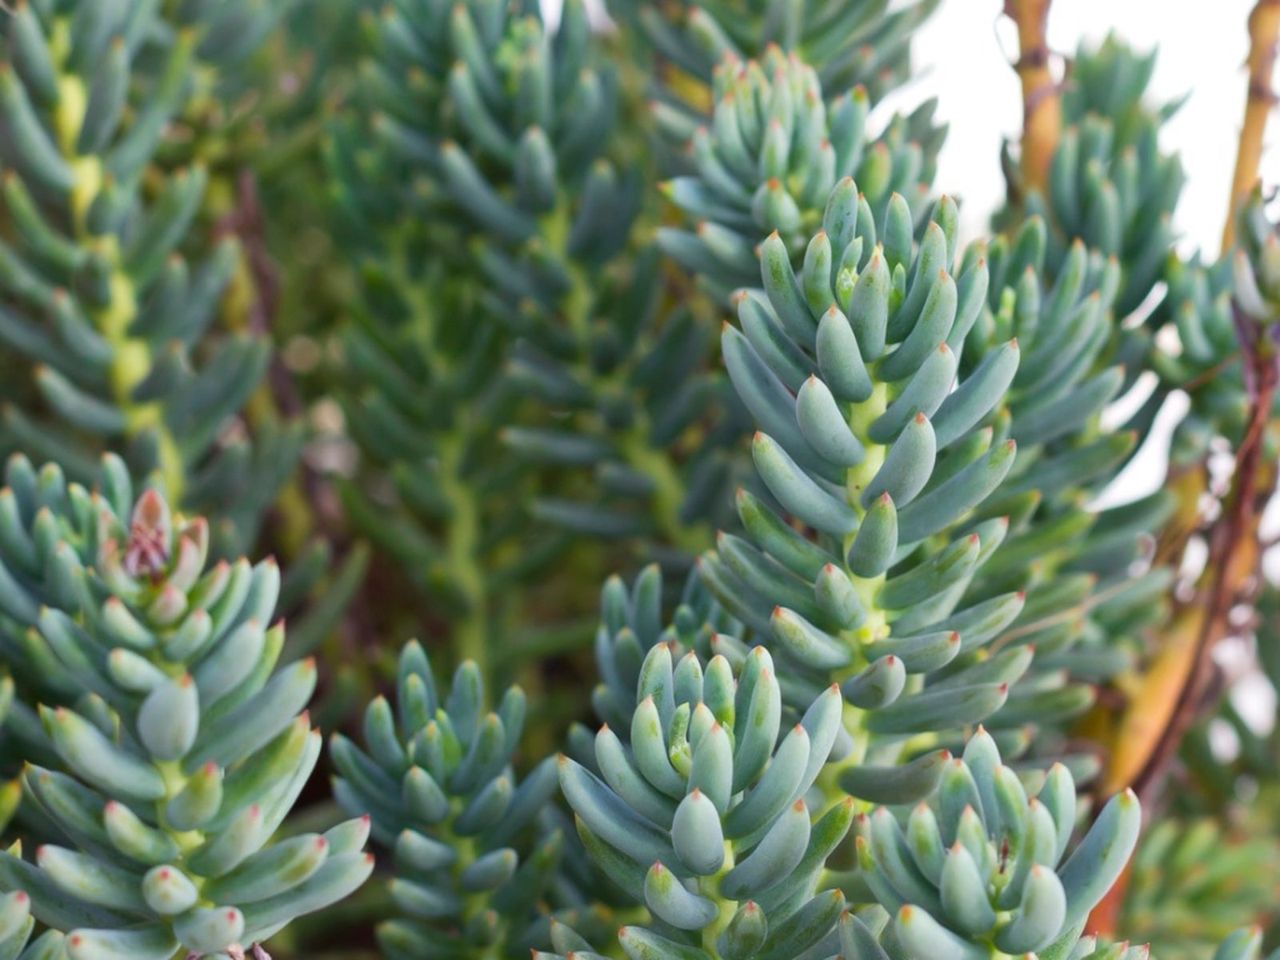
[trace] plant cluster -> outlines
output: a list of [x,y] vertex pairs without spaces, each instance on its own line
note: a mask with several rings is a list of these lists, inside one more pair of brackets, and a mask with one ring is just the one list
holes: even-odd
[[[1142,960],[1257,960],[1280,943],[1280,734],[1249,713],[1248,690],[1280,690],[1280,588],[1266,582],[1264,513],[1280,478],[1280,222],[1258,174],[1280,8],[1261,0],[1249,21],[1251,83],[1222,255],[1180,250],[1176,214],[1185,173],[1161,133],[1179,106],[1150,96],[1154,58],[1113,37],[1080,48],[1059,73],[1044,40],[1049,0],[1012,0],[1024,128],[1000,155],[1009,189],[984,238],[965,237],[934,102],[891,113],[917,67],[911,44],[937,0],[609,0],[607,24],[581,0],[395,0],[380,9],[357,0],[18,0],[0,7],[0,445],[6,454],[0,514],[0,960],[87,960],[384,956],[393,960],[589,960]],[[1106,507],[1138,452],[1165,441],[1171,451],[1153,494]],[[1163,441],[1154,427],[1175,394],[1190,410]]]

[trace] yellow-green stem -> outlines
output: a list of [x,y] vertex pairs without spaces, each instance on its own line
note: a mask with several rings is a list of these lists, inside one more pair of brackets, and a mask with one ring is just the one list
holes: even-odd
[[[464,871],[476,861],[478,854],[474,837],[460,837],[450,829],[447,841],[459,854],[453,869],[454,876],[459,882]],[[503,914],[497,914],[498,934],[491,943],[480,949],[474,956],[479,960],[502,960],[504,954],[503,950],[508,924]],[[463,898],[463,907],[461,917],[461,926],[465,929],[469,922],[482,913],[487,908],[487,898],[485,892],[467,893]]]
[[[654,489],[648,512],[660,539],[693,555],[711,546],[713,532],[706,522],[689,523],[681,515],[685,492],[680,472],[668,449],[654,447],[650,441],[652,425],[644,409],[637,403],[631,409],[633,420],[619,441],[619,448],[628,466],[649,478]],[[596,286],[595,277],[574,260],[567,247],[573,212],[566,198],[562,198],[555,209],[543,221],[543,232],[549,245],[565,267],[570,279],[570,287],[560,305],[560,312],[579,346],[578,374],[584,379],[593,383],[599,395],[627,388],[625,369],[605,376],[592,369],[586,356],[591,335],[591,316],[595,301]]]
[[[162,407],[156,402],[135,402],[133,392],[150,372],[152,359],[149,344],[129,333],[138,313],[137,289],[123,267],[118,238],[91,235],[87,225],[87,215],[105,180],[99,157],[79,155],[75,146],[88,104],[88,92],[79,76],[64,72],[59,74],[57,103],[52,121],[58,145],[74,174],[70,200],[75,240],[84,246],[96,248],[110,266],[108,304],[91,313],[91,321],[113,349],[109,378],[114,401],[124,416],[126,436],[132,438],[152,429],[159,442],[159,468],[169,497],[175,502],[181,502],[186,473],[179,447],[165,420]],[[61,69],[69,52],[69,27],[65,18],[54,25],[50,44]]]
[[666,541],[691,554],[695,554],[710,546],[711,532],[706,522],[686,523],[681,515],[685,492],[682,479],[674,463],[664,450],[654,448],[649,442],[647,418],[642,418],[643,422],[635,423],[621,440],[622,450],[629,464],[649,477],[654,485],[650,511],[659,535]]
[[[156,804],[156,822],[161,828],[179,847],[183,860],[186,855],[199,848],[205,841],[205,834],[199,830],[177,831],[168,824],[166,809],[170,800],[182,792],[190,778],[183,774],[180,761],[159,761],[154,764],[165,783],[165,795]],[[192,881],[199,887],[203,881],[199,876],[192,876]]]
[[720,890],[721,881],[735,865],[734,853],[731,842],[727,840],[724,843],[724,862],[718,872],[713,876],[699,878],[697,882],[699,893],[711,900],[717,905],[718,913],[716,920],[702,930],[702,947],[710,957],[718,957],[717,941],[732,919],[738,908],[737,901],[729,900],[722,897]]
[[[445,561],[427,573],[434,573],[457,593],[463,608],[461,616],[450,624],[452,648],[456,662],[472,659],[488,681],[490,635],[492,628],[487,571],[479,556],[483,534],[480,504],[464,471],[467,444],[474,431],[464,408],[460,407],[451,429],[439,439],[437,449],[437,464],[440,492],[451,506],[444,524]],[[407,306],[417,344],[417,354],[427,362],[427,382],[446,382],[451,374],[447,354],[439,349],[435,337],[440,323],[434,304],[410,269],[405,256],[399,254],[389,258],[388,265]]]
[[488,675],[489,659],[489,601],[486,572],[478,560],[481,535],[481,520],[478,504],[461,471],[466,439],[456,432],[441,441],[439,461],[439,479],[442,493],[451,505],[450,516],[446,533],[446,551],[449,575],[464,604],[464,614],[453,626],[453,645],[457,662],[467,659],[475,661],[484,677]]
[[[887,410],[890,402],[888,384],[877,382],[868,400],[851,405],[848,420],[851,432],[864,444],[864,459],[846,472],[846,500],[859,517],[865,516],[866,510],[862,504],[862,495],[882,466],[888,453],[888,446],[867,441],[870,425]],[[833,679],[842,682],[857,674],[868,665],[862,652],[864,644],[883,637],[888,631],[887,613],[878,605],[877,595],[885,580],[884,574],[869,578],[860,577],[846,568],[845,572],[853,584],[867,617],[854,629],[842,632],[841,638],[854,654],[849,666],[837,672]],[[853,747],[843,759],[824,767],[818,785],[826,797],[843,797],[845,792],[839,786],[840,775],[845,769],[864,763],[869,740],[865,728],[865,711],[846,702],[843,706],[843,723],[853,741]],[[846,557],[856,535],[851,533],[842,544],[842,558]]]

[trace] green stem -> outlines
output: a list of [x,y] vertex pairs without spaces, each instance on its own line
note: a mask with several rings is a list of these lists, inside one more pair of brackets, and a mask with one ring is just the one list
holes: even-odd
[[[480,853],[475,838],[459,836],[453,829],[451,820],[442,839],[459,854],[452,870],[456,886],[461,889],[461,875],[477,860]],[[490,943],[478,947],[475,953],[468,954],[478,960],[504,960],[506,943],[510,925],[505,915],[495,912],[496,934]],[[467,893],[462,900],[463,904],[458,923],[464,934],[472,921],[489,909],[489,896],[486,891]],[[457,803],[460,811],[462,803]]]
[[650,515],[658,532],[664,540],[695,556],[712,544],[712,533],[706,521],[688,522],[681,516],[685,495],[683,479],[667,452],[649,445],[647,417],[640,417],[622,439],[621,447],[629,465],[648,476],[655,486],[650,508]]
[[[653,486],[653,494],[649,504],[649,515],[660,538],[687,553],[695,555],[713,544],[713,532],[706,522],[688,522],[681,516],[686,492],[683,477],[668,448],[655,447],[651,441],[652,423],[640,403],[635,403],[631,410],[633,418],[629,427],[617,440],[619,452],[629,467],[649,478]],[[572,211],[566,198],[562,198],[559,204],[543,221],[543,232],[549,245],[563,264],[570,278],[570,287],[560,305],[560,313],[578,345],[575,371],[580,378],[592,384],[595,395],[606,395],[620,389],[629,390],[626,368],[601,375],[588,362],[592,316],[598,279],[579,264],[566,248],[572,222]]]
[[723,878],[733,868],[735,861],[732,843],[726,839],[724,844],[725,858],[720,870],[714,876],[702,877],[697,880],[698,892],[714,902],[718,908],[717,920],[702,930],[702,946],[704,951],[713,958],[719,957],[717,942],[720,936],[730,923],[738,908],[738,902],[723,898],[720,892],[720,885]]
[[[481,503],[465,470],[468,443],[477,433],[471,422],[469,406],[457,404],[450,430],[443,432],[436,443],[438,480],[441,493],[450,505],[443,532],[445,562],[433,564],[433,571],[456,593],[463,606],[462,615],[451,623],[451,644],[455,661],[474,660],[485,679],[489,681],[491,634],[493,630],[489,576],[481,556],[484,522]],[[447,353],[441,349],[436,336],[441,324],[435,305],[418,277],[412,274],[401,237],[392,238],[387,267],[404,301],[417,344],[416,353],[427,365],[426,378],[430,383],[447,383],[453,373]]]
[[464,605],[464,614],[453,626],[453,648],[457,662],[469,659],[478,664],[482,676],[488,678],[490,637],[489,602],[486,572],[479,560],[482,521],[479,506],[462,472],[465,447],[464,431],[456,431],[440,441],[439,478],[442,492],[452,507],[445,535],[448,574]]
[[[863,493],[879,471],[888,455],[888,446],[867,441],[870,425],[886,411],[890,402],[888,386],[882,382],[878,382],[869,398],[861,403],[852,405],[848,420],[851,431],[864,445],[865,453],[863,460],[846,472],[846,500],[860,519],[866,513],[861,500]],[[879,638],[888,632],[887,614],[878,606],[877,595],[885,580],[884,575],[870,578],[859,577],[846,567],[845,572],[852,582],[867,613],[867,620],[855,630],[845,632],[841,637],[856,653],[854,661],[836,680],[847,679],[867,665],[860,653],[863,643]],[[842,544],[842,556],[847,556],[856,535],[851,533]]]
[[[846,472],[846,500],[860,518],[866,514],[860,498],[883,464],[888,453],[888,446],[867,441],[870,425],[887,410],[890,401],[888,385],[877,380],[871,396],[863,402],[851,405],[848,420],[851,431],[864,445],[865,455],[861,462]],[[841,682],[857,674],[868,665],[862,650],[864,644],[886,635],[889,629],[887,614],[877,603],[877,595],[885,580],[884,574],[870,578],[859,577],[846,567],[844,571],[852,582],[867,614],[865,621],[854,629],[842,632],[841,638],[854,654],[852,662],[834,676],[835,682]],[[846,702],[843,706],[843,723],[853,740],[853,748],[842,760],[826,765],[819,778],[819,787],[825,797],[833,799],[846,795],[839,785],[842,771],[865,762],[869,739],[865,726],[865,711]],[[856,534],[850,534],[842,545],[842,556],[847,556]]]

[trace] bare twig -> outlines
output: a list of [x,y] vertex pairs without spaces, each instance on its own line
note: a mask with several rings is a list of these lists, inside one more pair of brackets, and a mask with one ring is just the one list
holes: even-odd
[[1232,185],[1222,243],[1223,251],[1230,249],[1234,241],[1235,220],[1238,209],[1258,180],[1267,124],[1278,98],[1272,87],[1272,78],[1280,45],[1280,0],[1258,0],[1248,19],[1250,46],[1247,62],[1248,82],[1244,121],[1240,134]]
[[[1112,755],[1104,788],[1108,792],[1131,786],[1150,812],[1188,729],[1209,704],[1216,702],[1225,687],[1212,664],[1213,649],[1232,631],[1231,612],[1239,600],[1244,599],[1261,557],[1257,526],[1262,509],[1275,487],[1275,473],[1263,459],[1264,436],[1277,388],[1277,361],[1269,346],[1237,315],[1250,390],[1250,414],[1247,430],[1237,450],[1233,479],[1235,487],[1223,517],[1212,530],[1209,559],[1197,595],[1180,609],[1169,626],[1163,651],[1146,673],[1147,686],[1128,707],[1125,724],[1118,733],[1130,750]],[[1114,936],[1131,874],[1128,867],[1090,915],[1085,928],[1094,935]]]
[[1192,664],[1169,719],[1132,786],[1145,802],[1159,788],[1186,732],[1200,712],[1213,686],[1212,654],[1216,644],[1231,631],[1230,614],[1255,572],[1258,558],[1257,525],[1260,512],[1273,487],[1271,480],[1263,481],[1264,434],[1277,390],[1277,365],[1268,344],[1245,345],[1245,360],[1252,373],[1249,426],[1237,450],[1234,478],[1235,489],[1224,517],[1213,531],[1206,573],[1207,583],[1193,603],[1203,604],[1203,619],[1195,645]]
[[1016,23],[1019,42],[1019,58],[1014,67],[1021,81],[1024,109],[1020,161],[1024,188],[1039,189],[1046,185],[1052,159],[1059,141],[1062,123],[1060,91],[1049,67],[1050,53],[1047,43],[1047,24],[1051,0],[1005,0],[1004,13]]

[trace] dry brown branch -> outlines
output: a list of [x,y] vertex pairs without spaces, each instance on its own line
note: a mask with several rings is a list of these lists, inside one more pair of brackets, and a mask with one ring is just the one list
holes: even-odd
[[1234,242],[1235,219],[1239,208],[1259,179],[1259,167],[1264,148],[1267,123],[1277,101],[1277,94],[1271,84],[1280,44],[1280,0],[1258,0],[1248,19],[1250,46],[1247,62],[1248,82],[1244,120],[1240,135],[1229,203],[1222,241],[1223,251],[1228,250]]
[[1264,435],[1277,388],[1277,362],[1268,349],[1250,351],[1245,360],[1254,364],[1256,388],[1251,399],[1249,426],[1237,451],[1234,478],[1235,487],[1222,520],[1214,527],[1204,588],[1193,602],[1202,618],[1190,666],[1170,716],[1143,767],[1132,782],[1133,788],[1145,802],[1161,784],[1186,732],[1203,707],[1212,684],[1212,653],[1216,644],[1231,632],[1230,614],[1255,575],[1260,557],[1257,530],[1261,510],[1274,488],[1274,472],[1263,457]]
[[[1278,368],[1268,344],[1245,351],[1244,361],[1253,365],[1255,389],[1251,395],[1249,425],[1236,453],[1233,490],[1223,517],[1212,528],[1209,559],[1194,599],[1180,607],[1165,632],[1161,652],[1147,670],[1123,714],[1113,738],[1113,748],[1101,792],[1110,793],[1132,786],[1148,811],[1155,808],[1155,800],[1190,726],[1221,693],[1212,658],[1213,649],[1232,632],[1231,611],[1247,595],[1261,557],[1258,529],[1261,512],[1275,488],[1275,470],[1263,457],[1264,435],[1278,386]],[[1089,917],[1085,930],[1097,936],[1113,937],[1130,876],[1127,869]]]

